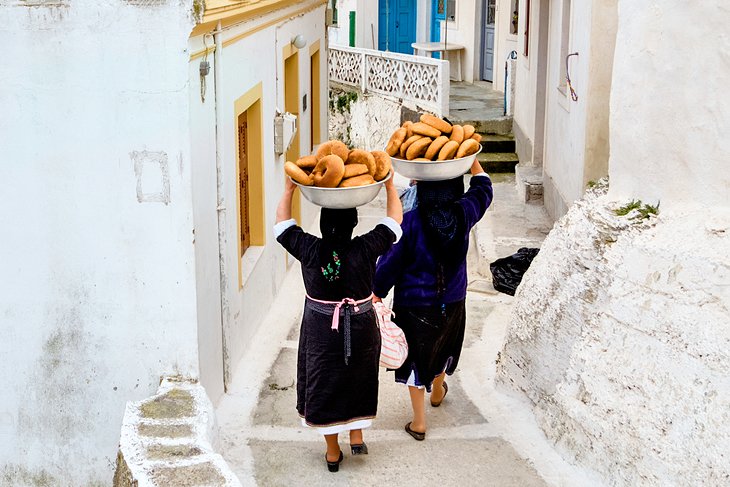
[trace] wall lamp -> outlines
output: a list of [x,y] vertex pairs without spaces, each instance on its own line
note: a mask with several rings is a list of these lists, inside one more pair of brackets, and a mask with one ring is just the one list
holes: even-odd
[[297,49],[301,49],[306,46],[306,40],[304,36],[300,34],[297,35],[291,38],[291,44],[293,44]]

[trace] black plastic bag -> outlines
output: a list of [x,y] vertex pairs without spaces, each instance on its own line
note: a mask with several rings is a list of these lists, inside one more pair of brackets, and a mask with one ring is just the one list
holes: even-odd
[[539,251],[539,248],[520,248],[517,253],[510,256],[498,259],[490,264],[490,268],[493,278],[493,285],[494,289],[500,292],[514,296],[516,289],[520,283],[524,274]]

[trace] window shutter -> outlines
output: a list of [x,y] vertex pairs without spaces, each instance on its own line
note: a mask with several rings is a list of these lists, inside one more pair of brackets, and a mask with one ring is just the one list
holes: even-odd
[[239,173],[238,177],[239,191],[240,231],[241,252],[240,258],[251,243],[249,215],[249,176],[247,150],[248,139],[247,134],[247,117],[245,111],[239,118],[238,132],[239,154]]

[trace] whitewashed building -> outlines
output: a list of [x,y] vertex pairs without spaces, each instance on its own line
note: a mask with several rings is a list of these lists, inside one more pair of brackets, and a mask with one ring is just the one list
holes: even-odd
[[[508,7],[495,0],[361,0],[329,0],[334,9],[332,25],[328,28],[329,42],[333,45],[346,46],[408,54],[418,54],[440,56],[438,52],[414,51],[412,43],[438,42],[462,46],[459,50],[448,51],[446,57],[451,62],[451,79],[459,79],[458,72],[461,68],[461,80],[468,82],[479,80],[495,81],[495,87],[504,90],[504,50],[512,47],[499,44],[499,39],[508,38],[509,26]],[[509,37],[516,40],[516,34]]]
[[[0,371],[4,389],[0,399],[0,479],[10,485],[110,485],[125,403],[152,395],[164,374],[199,379],[214,403],[222,396],[233,368],[265,315],[291,262],[271,235],[275,206],[283,186],[283,162],[310,151],[326,134],[325,1],[316,0],[200,1],[133,0],[0,1],[0,39],[6,48],[5,67],[0,70],[0,148],[0,179],[3,185],[0,305]],[[280,155],[275,149],[275,118],[280,111],[296,114],[298,130],[288,151]],[[314,209],[301,203],[294,212],[309,222]]]
[[[565,457],[600,474],[609,486],[726,485],[730,474],[727,452],[730,447],[730,354],[730,172],[727,168],[730,124],[730,103],[724,93],[730,81],[729,37],[712,35],[715,44],[708,48],[709,33],[722,32],[730,20],[730,9],[719,1],[688,5],[677,0],[594,0],[589,2],[532,0],[529,56],[519,58],[515,124],[522,151],[545,171],[545,205],[554,216],[563,216],[545,241],[518,290],[507,339],[499,359],[499,380],[520,392],[532,403],[538,423]],[[608,188],[595,189],[575,204],[588,180],[608,174]],[[568,66],[577,101],[562,79],[566,56],[572,53]]]

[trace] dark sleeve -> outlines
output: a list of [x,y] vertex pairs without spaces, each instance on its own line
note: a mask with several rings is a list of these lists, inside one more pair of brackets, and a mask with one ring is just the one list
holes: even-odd
[[295,225],[286,229],[277,239],[277,240],[289,253],[303,264],[308,266],[316,259],[318,246],[319,238],[305,232],[301,227]]
[[376,297],[385,298],[390,290],[395,284],[397,279],[402,273],[405,265],[406,233],[404,233],[400,240],[386,253],[378,260],[374,282],[373,291]]
[[385,253],[393,244],[396,238],[396,236],[390,228],[383,224],[378,224],[372,230],[361,236],[357,237],[365,253],[365,255],[368,260],[377,258]]
[[472,176],[470,180],[470,187],[463,197],[458,201],[464,211],[465,223],[467,231],[471,229],[483,216],[492,201],[493,195],[493,191],[491,179],[487,176]]

